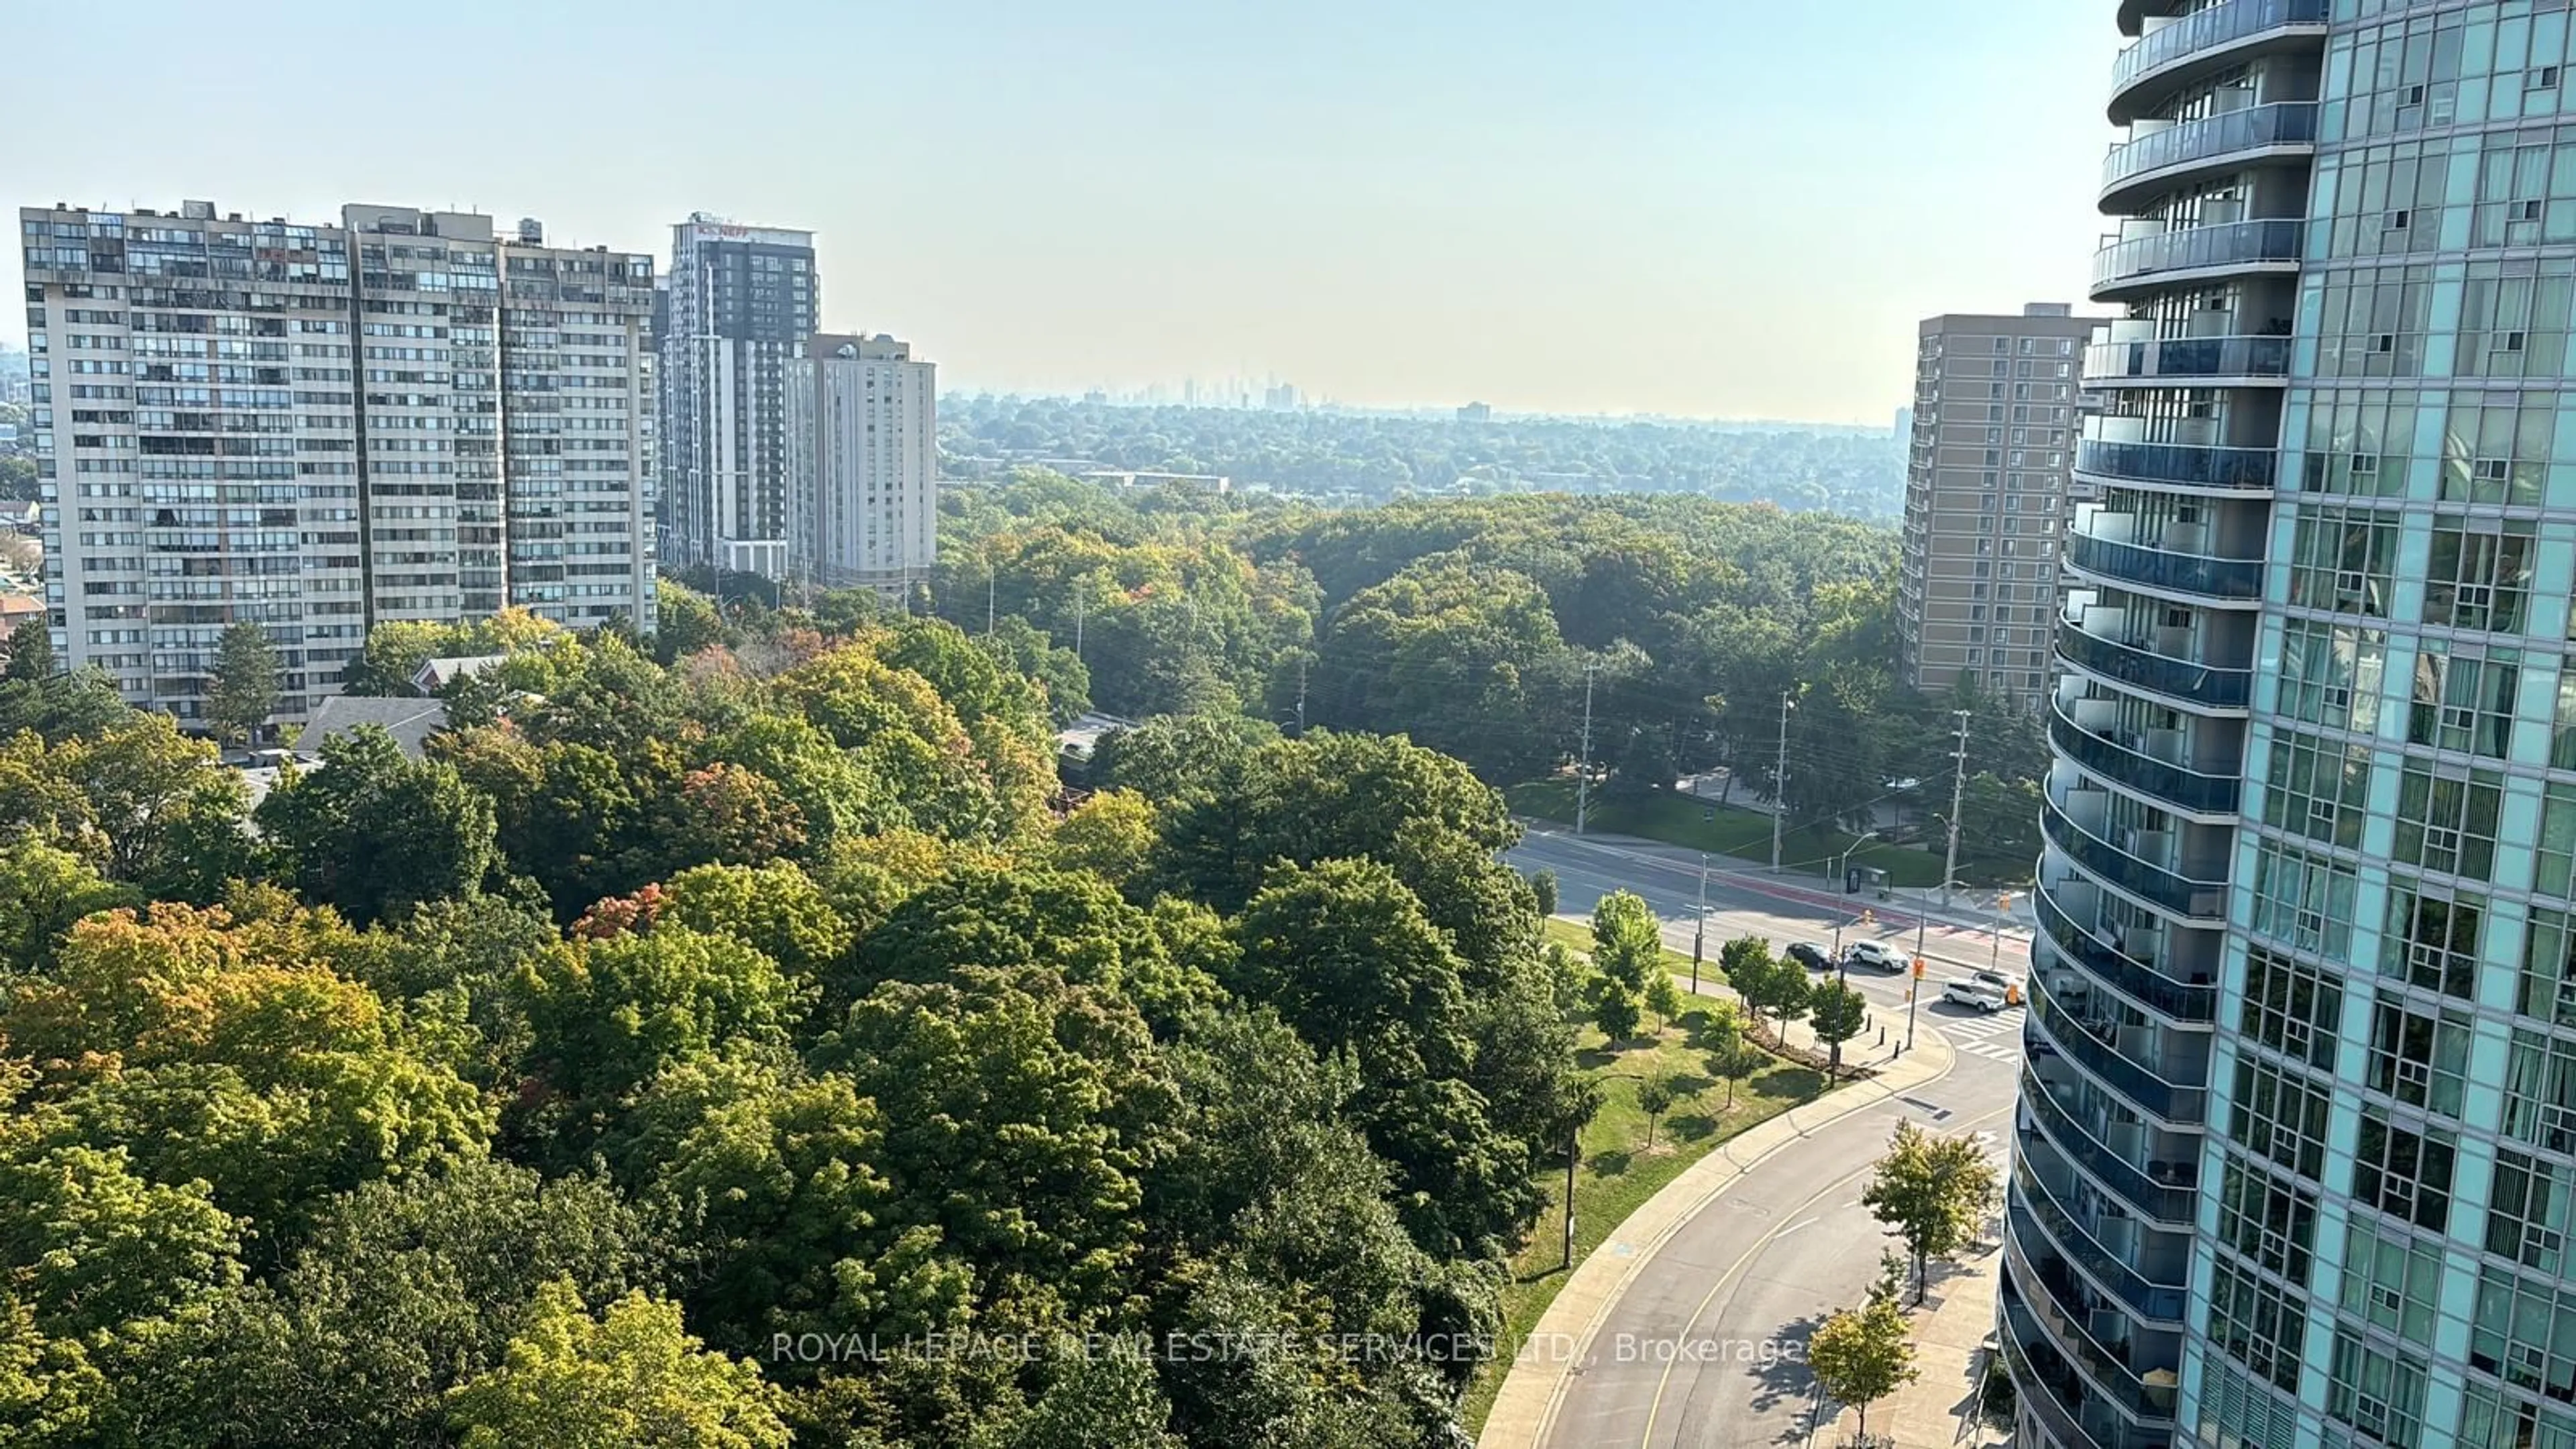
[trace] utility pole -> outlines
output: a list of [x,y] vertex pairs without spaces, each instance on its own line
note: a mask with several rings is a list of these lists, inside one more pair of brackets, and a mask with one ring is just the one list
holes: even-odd
[[1946,909],[1951,904],[1952,892],[1951,884],[1956,872],[1956,863],[1964,789],[1964,774],[1969,728],[1970,712],[1966,710],[1954,711],[1958,722],[1952,807],[1949,815],[1941,902]]
[[995,625],[997,589],[997,571],[988,565],[988,598],[987,621],[985,633],[988,638],[994,633]]
[[1576,1233],[1574,1202],[1577,1168],[1579,1161],[1579,1140],[1580,1122],[1570,1126],[1566,1167],[1565,1212],[1562,1268],[1567,1271],[1571,1269]]
[[1594,679],[1598,666],[1597,660],[1586,660],[1586,687],[1580,763],[1578,782],[1578,807],[1575,828],[1578,836],[1584,835],[1588,819],[1588,794],[1592,765],[1592,743]]
[[1074,598],[1074,608],[1076,631],[1074,650],[1078,662],[1083,654],[1086,598],[1077,585],[1077,591]]
[[1704,955],[1704,942],[1707,919],[1706,891],[1708,871],[1707,853],[1701,852],[1699,858],[1698,891],[1698,906],[1695,921],[1694,945],[1692,963],[1691,991],[1694,996],[1698,994],[1701,969]]
[[1785,816],[1785,791],[1788,778],[1787,763],[1788,723],[1790,713],[1794,706],[1791,691],[1784,690],[1781,695],[1778,738],[1778,756],[1772,795],[1773,828],[1771,871],[1777,875],[1782,869],[1783,824]]
[[1296,702],[1296,720],[1298,737],[1302,738],[1306,731],[1306,711],[1308,687],[1308,658],[1301,651],[1298,661],[1298,686]]

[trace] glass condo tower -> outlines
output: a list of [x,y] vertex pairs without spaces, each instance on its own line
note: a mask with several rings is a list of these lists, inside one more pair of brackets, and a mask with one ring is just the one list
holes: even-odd
[[2074,461],[2087,489],[2066,543],[2026,1072],[2009,1200],[1999,1328],[2028,1446],[2576,1446],[2576,717],[2569,595],[2576,551],[2576,75],[2568,0],[2120,0],[2109,118],[2126,129],[2103,171],[2100,207],[2117,228],[2096,256],[2092,298],[2123,311],[2087,352],[2084,385],[2106,399]]

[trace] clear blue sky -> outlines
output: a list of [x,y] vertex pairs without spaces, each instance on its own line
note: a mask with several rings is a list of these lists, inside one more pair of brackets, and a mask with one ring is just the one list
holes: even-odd
[[[120,1],[16,7],[6,22],[15,128],[0,165],[7,204],[169,205],[206,197],[222,210],[326,219],[343,199],[471,208],[546,219],[552,240],[668,252],[668,224],[694,208],[820,231],[826,324],[904,335],[957,387],[1062,389],[1249,372],[1362,404],[1492,402],[1496,407],[1883,422],[1907,395],[1916,318],[2077,297],[2100,222],[2089,204],[2108,131],[2098,107],[2117,40],[2108,0],[1611,0],[1593,5],[1454,0],[1092,0],[776,0],[678,5],[652,0],[456,0],[431,8],[280,0],[210,23],[195,4]],[[15,295],[14,228],[0,270]]]

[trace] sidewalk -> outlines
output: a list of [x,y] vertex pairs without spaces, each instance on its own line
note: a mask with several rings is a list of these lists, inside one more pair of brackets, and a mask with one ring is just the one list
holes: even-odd
[[[1919,1379],[1872,1406],[1869,1423],[1874,1434],[1890,1436],[1896,1449],[1957,1449],[2008,1444],[2011,1431],[1987,1428],[1978,1412],[1987,1342],[1994,1331],[2002,1249],[1986,1243],[1954,1265],[1948,1277],[1936,1277],[1927,1307],[1913,1310]],[[1815,1440],[1827,1444],[1845,1442],[1858,1428],[1859,1416],[1847,1408],[1834,1420],[1819,1425]]]
[[[1816,1101],[1756,1125],[1689,1168],[1624,1220],[1602,1246],[1578,1265],[1530,1335],[1531,1345],[1571,1345],[1570,1351],[1521,1352],[1504,1381],[1477,1442],[1479,1449],[1535,1449],[1544,1444],[1570,1373],[1583,1363],[1610,1308],[1653,1260],[1659,1247],[1683,1224],[1723,1196],[1736,1183],[1825,1125],[1946,1076],[1956,1060],[1950,1044],[1936,1028],[1922,1030],[1915,1050],[1886,1065],[1877,1077],[1840,1087]],[[1847,1054],[1854,1066],[1879,1065],[1886,1057],[1875,1052]]]

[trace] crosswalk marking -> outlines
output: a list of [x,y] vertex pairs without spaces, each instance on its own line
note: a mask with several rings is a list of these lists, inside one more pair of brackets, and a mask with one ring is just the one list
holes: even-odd
[[2017,1064],[2021,1059],[2021,1053],[2015,1048],[1984,1042],[1970,1042],[1957,1047],[1959,1051],[2007,1064]]

